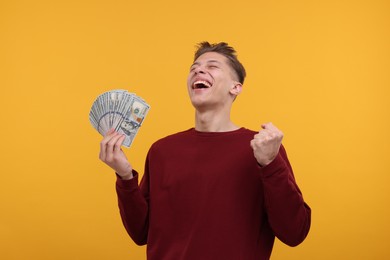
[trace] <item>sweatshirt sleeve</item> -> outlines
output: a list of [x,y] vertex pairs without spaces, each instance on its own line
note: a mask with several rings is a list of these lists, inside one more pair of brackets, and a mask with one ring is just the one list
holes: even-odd
[[309,232],[311,221],[311,208],[304,202],[302,194],[295,181],[291,165],[288,160],[286,152],[283,146],[281,145],[279,153],[275,159],[268,165],[261,168],[261,170],[265,196],[265,204],[270,225],[276,237],[284,243],[290,246],[296,246],[302,242]]
[[125,228],[132,239],[137,245],[142,245],[146,244],[147,240],[148,228],[148,200],[149,195],[148,188],[148,179],[146,173],[143,177],[139,187],[138,182],[138,173],[133,170],[133,178],[129,180],[122,180],[118,175],[116,183],[116,189],[118,198],[118,202],[121,218]]

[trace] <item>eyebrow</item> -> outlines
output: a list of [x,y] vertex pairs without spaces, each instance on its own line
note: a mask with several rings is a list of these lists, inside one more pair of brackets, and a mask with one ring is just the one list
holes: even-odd
[[[221,62],[217,60],[212,60],[214,59],[210,60],[207,60],[206,63],[216,63],[221,64]],[[191,68],[196,65],[200,65],[200,63],[199,62],[195,62],[189,67]]]

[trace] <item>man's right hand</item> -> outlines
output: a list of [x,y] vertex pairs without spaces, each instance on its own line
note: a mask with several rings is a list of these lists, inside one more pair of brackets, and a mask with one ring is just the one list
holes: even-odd
[[121,146],[125,138],[125,135],[120,134],[113,129],[110,129],[107,133],[103,139],[100,144],[100,150],[99,159],[105,163],[113,169],[121,178],[125,180],[132,179],[133,177],[132,171],[132,167],[123,151],[122,152]]

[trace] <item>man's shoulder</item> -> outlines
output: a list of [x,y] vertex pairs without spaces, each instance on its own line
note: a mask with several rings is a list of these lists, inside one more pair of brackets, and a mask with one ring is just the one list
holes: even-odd
[[244,127],[240,128],[242,129],[242,133],[250,135],[254,134],[253,135],[258,133],[258,131],[255,131]]
[[192,128],[172,134],[171,134],[159,139],[160,140],[155,141],[153,145],[151,146],[157,146],[167,144],[174,142],[180,141],[185,138],[192,135],[193,129],[194,128]]
[[193,134],[194,128],[189,128],[189,129],[177,132],[166,136],[158,140],[157,142],[160,141],[162,141],[181,138],[189,136]]

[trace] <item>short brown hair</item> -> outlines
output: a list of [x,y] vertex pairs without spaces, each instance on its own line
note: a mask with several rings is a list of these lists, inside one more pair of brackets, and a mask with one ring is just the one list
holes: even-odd
[[199,43],[197,46],[197,51],[195,52],[194,61],[195,61],[203,54],[209,52],[215,52],[220,54],[226,57],[228,60],[231,66],[237,75],[238,79],[241,84],[243,84],[246,74],[245,68],[243,66],[237,58],[236,50],[227,44],[228,43],[223,42],[212,44],[206,41],[203,42]]

